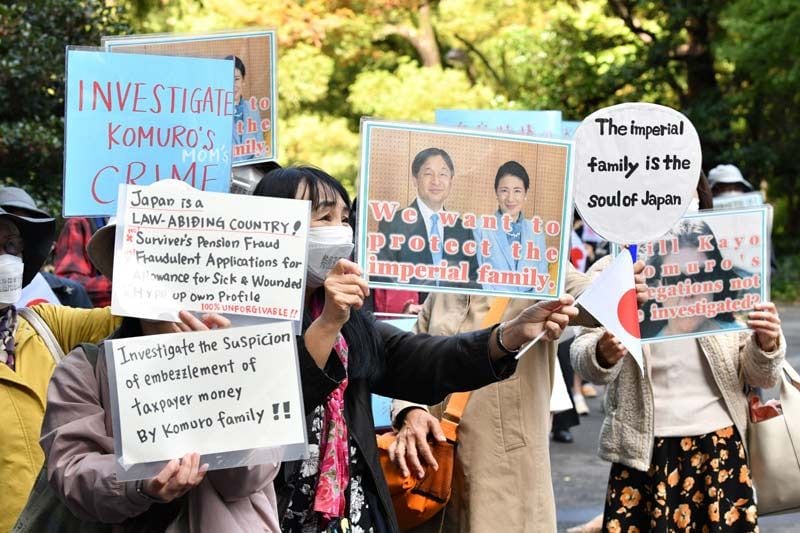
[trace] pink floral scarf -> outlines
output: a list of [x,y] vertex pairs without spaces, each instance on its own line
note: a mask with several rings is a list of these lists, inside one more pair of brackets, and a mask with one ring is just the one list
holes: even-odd
[[[349,467],[348,430],[344,417],[344,395],[349,381],[346,376],[336,389],[325,400],[323,425],[320,437],[320,455],[319,476],[315,493],[313,509],[327,519],[346,517],[346,490],[349,484]],[[334,350],[338,356],[346,372],[348,367],[348,345],[340,332],[334,344]],[[322,301],[314,299],[311,312],[314,318],[318,317],[322,310]]]

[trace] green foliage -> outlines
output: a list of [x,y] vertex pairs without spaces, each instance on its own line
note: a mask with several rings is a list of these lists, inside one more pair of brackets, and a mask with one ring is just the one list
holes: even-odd
[[0,4],[0,147],[0,179],[3,183],[18,185],[26,189],[53,212],[60,211],[60,204],[63,160],[63,127],[65,46],[70,45],[99,46],[102,35],[125,33],[127,29],[122,8],[109,5],[100,0],[40,0]]
[[298,43],[295,47],[291,48],[281,55],[278,66],[279,106],[279,112],[283,117],[292,115],[300,111],[305,107],[310,107],[324,99],[327,95],[330,81],[335,67],[333,59],[325,55],[316,47],[303,43]]
[[297,114],[285,120],[279,120],[278,132],[280,160],[285,164],[305,164],[319,167],[341,180],[350,193],[354,195],[356,189],[357,159],[353,156],[359,152],[359,135],[350,130],[347,120],[324,115],[308,114]]
[[559,109],[567,119],[579,120],[600,107],[627,101],[650,101],[674,107],[689,115],[701,135],[705,170],[723,162],[737,164],[753,183],[760,182],[776,206],[775,242],[780,250],[800,251],[800,195],[799,176],[800,116],[800,14],[796,0],[671,0],[660,2],[649,0],[292,0],[277,2],[250,0],[36,0],[0,4],[0,180],[24,184],[42,199],[58,201],[61,182],[64,44],[98,45],[102,35],[124,32],[127,16],[135,32],[173,31],[198,33],[224,29],[275,27],[279,38],[279,154],[283,163],[306,162],[325,168],[354,188],[358,166],[360,117],[366,115],[402,120],[432,121],[436,108]]
[[472,86],[463,72],[454,69],[428,68],[421,67],[413,61],[403,58],[395,72],[381,70],[363,72],[357,76],[355,82],[351,85],[348,100],[355,112],[362,115],[424,122],[433,122],[436,108],[463,108],[467,109],[492,107],[493,95],[491,91],[479,85]]

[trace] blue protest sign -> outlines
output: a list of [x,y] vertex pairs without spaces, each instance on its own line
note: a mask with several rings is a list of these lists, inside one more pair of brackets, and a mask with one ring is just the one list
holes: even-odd
[[441,125],[450,126],[494,130],[499,132],[544,137],[560,138],[562,134],[562,111],[517,111],[495,110],[469,110],[437,109],[436,114],[436,123]]
[[562,132],[561,137],[565,139],[574,139],[575,132],[582,122],[579,121],[562,121]]
[[107,53],[101,51],[70,49],[67,53],[67,88],[65,106],[64,216],[98,216],[115,214],[119,183],[145,185],[168,179],[177,179],[203,191],[227,192],[230,180],[233,109],[233,61],[228,60]]

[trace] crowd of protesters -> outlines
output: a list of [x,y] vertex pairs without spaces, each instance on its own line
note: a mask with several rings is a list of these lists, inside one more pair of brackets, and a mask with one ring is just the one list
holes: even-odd
[[[374,392],[394,399],[392,418],[396,439],[389,452],[399,474],[421,478],[438,466],[432,449],[442,438],[442,406],[451,393],[473,390],[460,421],[452,494],[444,509],[414,531],[556,531],[556,511],[550,471],[550,442],[572,443],[570,429],[588,409],[584,398],[605,391],[605,418],[598,454],[611,463],[604,515],[581,531],[670,531],[674,530],[757,531],[757,512],[746,454],[746,402],[741,384],[766,388],[775,384],[786,347],[775,306],[765,301],[749,314],[748,331],[715,335],[713,344],[704,338],[661,343],[644,352],[646,372],[642,373],[619,341],[573,302],[608,263],[608,245],[576,216],[564,297],[549,303],[514,297],[503,303],[496,323],[484,323],[496,300],[467,294],[370,289],[352,258],[344,254],[329,268],[308,273],[302,330],[297,339],[310,457],[294,462],[209,471],[196,452],[173,458],[156,477],[133,483],[115,479],[114,432],[108,405],[108,371],[101,344],[99,354],[83,346],[107,339],[230,327],[224,316],[181,313],[179,323],[113,317],[110,311],[115,224],[107,219],[68,219],[56,241],[56,221],[19,188],[0,187],[0,277],[16,281],[0,288],[0,386],[6,407],[0,413],[0,532],[10,531],[26,504],[39,474],[78,522],[106,525],[114,531],[329,531],[400,531],[379,458],[369,397]],[[311,203],[310,239],[316,250],[353,241],[354,204],[339,180],[313,167],[281,168],[273,164],[259,176],[252,195],[307,200]],[[699,180],[696,199],[699,209],[712,209],[712,197],[753,191],[736,167],[721,165]],[[54,250],[53,272],[42,272],[61,302],[18,309],[19,292],[39,274]],[[574,408],[551,416],[550,400],[554,376],[563,374]],[[417,315],[415,330],[407,333],[374,318],[374,314]],[[640,261],[634,267],[638,303],[648,298]],[[514,358],[522,346],[543,332],[545,338],[520,360]],[[497,181],[519,174],[510,163]],[[57,351],[69,354],[59,364]]]

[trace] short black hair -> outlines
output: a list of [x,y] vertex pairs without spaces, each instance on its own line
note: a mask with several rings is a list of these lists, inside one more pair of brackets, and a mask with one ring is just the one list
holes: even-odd
[[530,184],[530,180],[527,172],[521,164],[513,160],[503,163],[498,169],[494,183],[494,189],[497,190],[500,179],[506,175],[511,175],[518,178],[522,181],[526,192],[529,190]]
[[447,152],[439,148],[431,147],[418,152],[412,163],[412,174],[414,177],[418,177],[419,172],[424,163],[431,157],[441,156],[447,165],[453,175],[455,174],[453,161]]
[[241,71],[242,77],[246,77],[246,71],[245,66],[242,60],[238,56],[232,55],[227,55],[225,59],[234,61],[235,69]]

